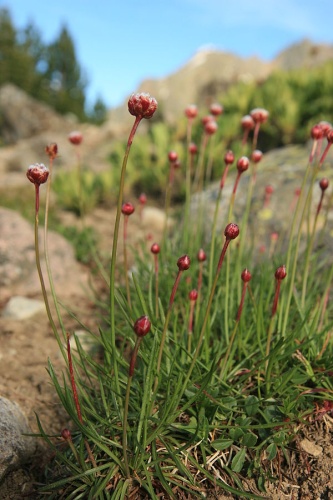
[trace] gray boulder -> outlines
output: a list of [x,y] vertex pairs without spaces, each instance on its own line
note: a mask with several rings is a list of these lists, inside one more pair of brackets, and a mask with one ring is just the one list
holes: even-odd
[[18,467],[29,459],[36,452],[36,441],[34,437],[23,435],[31,433],[28,423],[19,406],[15,403],[5,398],[0,397],[0,481],[9,471]]

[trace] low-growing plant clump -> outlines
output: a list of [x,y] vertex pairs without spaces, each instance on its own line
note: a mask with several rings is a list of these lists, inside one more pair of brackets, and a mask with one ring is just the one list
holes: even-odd
[[[152,242],[149,250],[128,248],[127,237],[135,207],[124,198],[127,164],[136,131],[142,120],[152,118],[157,109],[157,101],[147,93],[130,96],[128,108],[134,119],[119,172],[119,188],[112,251],[108,269],[99,257],[94,241],[88,237],[99,273],[109,293],[104,303],[104,322],[99,331],[88,331],[102,355],[84,349],[78,337],[66,331],[62,320],[60,303],[52,282],[52,264],[47,257],[47,216],[53,164],[58,152],[54,145],[49,149],[50,169],[39,163],[29,167],[27,175],[35,187],[35,233],[36,261],[49,319],[67,367],[62,378],[57,376],[50,360],[48,370],[61,402],[72,422],[71,428],[59,429],[59,436],[49,436],[38,419],[40,433],[55,453],[39,493],[50,499],[200,498],[223,493],[242,498],[265,498],[268,486],[281,480],[281,470],[297,450],[298,437],[319,420],[331,425],[333,408],[332,385],[332,311],[331,288],[333,273],[332,260],[324,255],[321,244],[332,200],[327,191],[329,179],[321,174],[333,138],[332,125],[322,122],[312,127],[313,148],[284,233],[271,235],[271,246],[266,258],[258,259],[259,244],[252,204],[262,154],[258,147],[258,138],[269,119],[268,111],[256,107],[242,119],[238,159],[230,149],[216,158],[211,147],[217,127],[215,118],[224,112],[219,104],[212,105],[209,116],[204,117],[200,144],[193,143],[192,126],[198,118],[197,106],[191,105],[184,111],[188,125],[182,152],[175,151],[171,143],[168,155],[169,171],[165,189],[165,223],[162,240]],[[39,190],[47,182],[44,237],[48,275],[57,316],[53,318],[40,263],[39,240]],[[207,217],[204,191],[211,179],[213,165],[221,174],[213,221]],[[175,216],[172,203],[172,192],[179,167],[184,171],[184,203]],[[223,233],[218,230],[219,209],[227,177],[234,176],[228,211],[223,216]],[[248,185],[244,212],[236,221],[237,192],[242,176],[247,176]],[[77,168],[77,210],[84,224],[88,199],[82,196],[82,172]],[[313,214],[313,190],[320,181],[321,198]],[[269,185],[265,191],[264,208],[268,206],[274,189]],[[117,258],[119,238],[123,246],[123,264]],[[129,267],[127,252],[135,253],[135,267]],[[147,201],[144,194],[140,200],[141,210]]]

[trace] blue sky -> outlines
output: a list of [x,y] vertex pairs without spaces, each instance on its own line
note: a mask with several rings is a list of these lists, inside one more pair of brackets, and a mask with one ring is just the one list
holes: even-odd
[[316,42],[333,43],[333,5],[331,0],[152,0],[46,0],[0,0],[0,8],[9,8],[15,27],[24,27],[31,20],[40,31],[44,42],[51,42],[58,34],[62,25],[66,24],[74,40],[78,58],[88,78],[87,96],[91,103],[100,95],[109,107],[121,104],[138,86],[144,78],[161,78],[175,71],[189,60],[199,48],[210,46],[245,56],[257,55],[264,59],[270,59],[287,46],[304,38],[309,38]]

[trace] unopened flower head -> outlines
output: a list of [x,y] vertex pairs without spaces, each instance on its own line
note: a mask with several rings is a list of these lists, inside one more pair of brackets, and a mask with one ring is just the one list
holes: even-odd
[[197,106],[193,104],[192,104],[188,106],[187,106],[185,110],[185,114],[188,119],[193,119],[197,116],[198,112]]
[[157,108],[157,102],[155,98],[151,97],[149,93],[135,93],[137,94],[132,94],[128,101],[128,109],[131,114],[136,117],[150,119],[154,114]]
[[239,173],[243,173],[244,172],[248,169],[249,165],[249,160],[246,156],[242,156],[237,162],[237,169]]
[[265,193],[268,195],[271,195],[274,191],[274,189],[272,185],[266,185],[265,189]]
[[279,267],[278,267],[275,273],[275,278],[278,280],[283,280],[286,276],[287,275],[286,271],[286,267],[287,266],[283,265]]
[[61,435],[64,440],[69,441],[72,439],[71,432],[69,429],[65,428],[61,431]]
[[235,158],[234,153],[230,150],[229,150],[225,153],[224,157],[224,161],[225,165],[230,165],[234,162]]
[[157,243],[153,243],[151,247],[151,252],[154,254],[158,254],[160,251],[160,247]]
[[319,185],[322,191],[324,191],[328,188],[329,184],[329,182],[328,178],[322,178],[319,183]]
[[37,164],[30,165],[28,169],[26,174],[29,181],[36,185],[44,184],[47,180],[49,175],[49,171],[45,165],[43,164],[35,163]]
[[134,331],[138,337],[144,337],[150,331],[151,327],[151,323],[148,316],[144,315],[145,316],[142,316],[136,320],[133,327]]
[[252,277],[251,273],[250,272],[246,267],[241,274],[241,278],[244,283],[246,283],[250,281]]
[[254,128],[255,124],[255,123],[251,115],[246,115],[242,117],[241,121],[241,125],[244,130],[251,130]]
[[250,115],[255,123],[265,123],[267,120],[269,116],[269,112],[265,109],[261,108],[253,108],[255,109],[251,110]]
[[311,138],[314,140],[319,140],[323,138],[324,136],[324,129],[318,124],[317,124],[313,126],[311,130]]
[[83,139],[83,136],[81,132],[77,131],[72,131],[68,136],[68,140],[74,145],[80,145]]
[[198,293],[196,289],[194,289],[189,292],[189,299],[192,301],[196,301],[198,297]]
[[180,271],[184,271],[189,269],[190,265],[190,259],[188,255],[184,255],[178,259],[177,264],[178,267]]
[[121,210],[124,215],[128,216],[132,214],[135,210],[134,206],[131,203],[127,202],[122,205],[122,209]]
[[227,239],[231,240],[237,238],[239,234],[239,228],[237,224],[233,223],[229,223],[226,227],[224,231],[224,234]]
[[210,111],[211,115],[216,116],[218,116],[222,114],[224,110],[223,106],[221,104],[217,103],[213,103],[210,107]]
[[202,248],[198,251],[197,258],[199,262],[203,262],[205,261],[207,257],[205,252]]
[[196,144],[192,142],[189,145],[189,152],[192,156],[193,155],[197,154],[198,148]]
[[58,147],[56,143],[51,143],[51,144],[45,147],[45,151],[47,155],[48,155],[50,159],[54,160],[57,156],[58,151]]
[[213,115],[209,114],[210,115],[206,115],[202,117],[201,122],[204,127],[208,122],[213,121],[213,122],[215,121],[215,117]]
[[141,205],[145,205],[147,201],[147,197],[145,193],[141,193],[139,197],[139,202]]
[[322,129],[324,137],[326,137],[329,130],[332,129],[332,124],[326,121],[320,121],[318,124],[318,126]]
[[205,133],[209,135],[212,135],[217,131],[218,127],[217,122],[216,124],[215,120],[209,120],[204,126]]
[[169,161],[173,163],[174,162],[178,160],[178,153],[175,151],[169,151],[168,156]]
[[263,155],[262,151],[258,150],[254,150],[251,155],[251,159],[254,163],[258,163],[262,159]]

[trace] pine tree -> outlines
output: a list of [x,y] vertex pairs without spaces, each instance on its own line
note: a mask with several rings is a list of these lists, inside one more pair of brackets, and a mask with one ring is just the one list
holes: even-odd
[[83,76],[81,68],[77,60],[73,41],[65,25],[61,30],[59,37],[46,49],[46,60],[47,68],[44,75],[49,84],[50,100],[55,109],[61,113],[72,112],[80,119],[85,119],[85,95],[86,81]]

